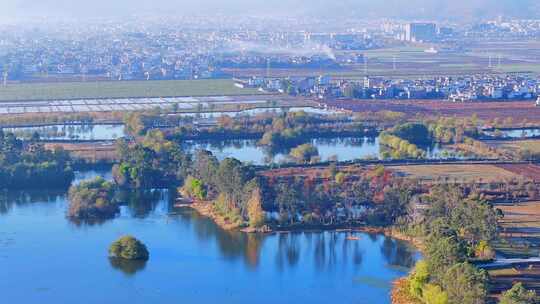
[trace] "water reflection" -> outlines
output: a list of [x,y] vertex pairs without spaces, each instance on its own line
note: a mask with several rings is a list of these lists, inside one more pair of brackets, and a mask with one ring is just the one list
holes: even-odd
[[[142,303],[155,301],[155,290],[167,291],[167,301],[173,301],[180,296],[188,303],[215,303],[219,301],[242,304],[254,301],[266,303],[288,302],[284,295],[293,294],[302,302],[321,304],[331,299],[343,303],[389,303],[388,289],[397,277],[403,276],[419,255],[404,243],[378,235],[358,233],[359,241],[349,241],[345,232],[319,231],[262,235],[222,230],[212,221],[187,208],[173,208],[174,193],[166,190],[154,191],[126,194],[126,203],[120,216],[101,224],[75,226],[67,221],[65,215],[68,204],[65,192],[60,194],[44,191],[0,194],[0,238],[13,239],[13,243],[7,246],[0,242],[9,263],[5,263],[6,272],[0,272],[0,287],[8,299],[26,303],[23,289],[34,289],[51,280],[66,287],[66,293],[51,296],[51,301],[65,302],[67,295],[75,298],[86,291],[87,285],[73,279],[73,273],[92,280],[100,290],[107,290],[111,301],[125,303],[124,295],[133,291],[133,282],[146,286],[139,290]],[[132,234],[144,241],[151,253],[150,262],[117,260],[106,257],[106,248],[122,234]],[[99,304],[103,299],[91,292],[86,301]],[[5,273],[9,273],[9,286],[18,290],[7,288]],[[26,279],[29,272],[37,280]],[[230,280],[224,279],[221,274],[226,274]],[[210,287],[213,293],[206,292]]]
[[259,264],[260,256],[265,236],[258,234],[248,234],[236,231],[228,231],[220,228],[209,219],[204,217],[193,211],[185,209],[179,213],[179,217],[184,221],[188,221],[190,225],[192,224],[195,234],[200,242],[208,242],[215,241],[222,257],[228,260],[235,260],[240,259],[244,260],[246,265],[251,268],[256,268]]
[[381,255],[387,265],[395,266],[401,268],[411,268],[418,257],[413,249],[405,243],[384,236],[372,234],[360,234],[360,241],[353,241],[347,240],[347,233],[329,231],[321,232],[287,233],[278,233],[270,235],[250,234],[222,230],[209,220],[192,211],[183,210],[178,217],[185,221],[189,221],[189,225],[194,229],[195,234],[200,242],[205,242],[215,241],[222,257],[228,260],[242,259],[249,268],[256,269],[260,263],[261,252],[265,250],[270,253],[275,250],[274,259],[277,269],[281,271],[297,267],[304,260],[311,260],[317,272],[334,272],[338,267],[360,267],[364,261],[364,252],[366,248],[376,246],[380,249]]
[[6,214],[10,212],[13,208],[18,207],[23,207],[37,202],[44,203],[56,203],[61,202],[65,195],[65,190],[51,190],[45,191],[41,190],[21,191],[8,191],[4,190],[0,192],[0,214]]
[[298,263],[300,259],[300,253],[301,253],[299,241],[299,235],[297,234],[282,233],[277,235],[278,241],[278,246],[276,254],[276,262],[278,269],[282,271],[287,266],[290,268],[294,268]]
[[208,119],[211,118],[218,118],[225,115],[231,117],[238,117],[255,115],[260,114],[275,114],[291,112],[305,112],[310,114],[327,115],[342,115],[343,112],[326,109],[311,107],[308,106],[304,107],[273,107],[257,108],[246,110],[227,112],[210,112],[188,113],[182,113],[177,115],[182,116]]
[[173,203],[173,196],[169,194],[169,190],[159,190],[153,189],[155,190],[129,191],[119,191],[116,195],[118,200],[123,203],[125,208],[121,209],[126,211],[120,213],[124,215],[127,211],[128,215],[135,218],[147,218],[157,208],[161,201],[167,201],[170,207]]
[[381,252],[385,258],[387,263],[392,266],[395,266],[403,268],[409,268],[415,265],[415,261],[414,256],[411,254],[412,250],[407,244],[401,241],[385,237],[381,247]]
[[498,138],[510,138],[514,139],[521,138],[532,138],[539,137],[540,135],[540,128],[526,128],[522,129],[501,129],[503,130],[498,129],[493,131],[483,131],[486,136]]
[[[271,149],[267,147],[258,145],[258,139],[244,139],[240,140],[208,140],[184,141],[184,148],[191,151],[201,149],[210,151],[219,158],[233,157],[244,162],[250,162],[257,165],[286,162],[290,162],[289,153],[292,147],[284,147],[277,149]],[[312,139],[306,138],[302,143],[310,143],[317,147],[321,160],[336,160],[343,161],[367,158],[378,158],[380,153],[378,138],[374,137],[342,137],[340,138],[318,138]]]
[[132,276],[141,271],[145,269],[147,261],[143,260],[129,260],[109,257],[109,262],[112,268],[113,268],[122,272],[126,275],[128,276]]
[[124,126],[120,124],[80,124],[76,125],[70,124],[60,124],[56,125],[31,127],[25,127],[3,128],[4,132],[12,132],[19,138],[28,139],[33,137],[37,132],[41,139],[54,140],[113,140],[124,136]]
[[67,217],[67,219],[74,227],[79,228],[84,228],[96,226],[100,226],[114,219],[114,217],[110,218],[100,218],[82,219],[71,217]]
[[[388,265],[403,268],[409,268],[413,266],[417,257],[413,249],[403,242],[382,236],[371,234],[361,234],[360,241],[348,241],[346,233],[332,232],[276,233],[271,235],[247,234],[235,231],[227,231],[220,228],[210,220],[189,209],[175,210],[173,206],[174,202],[174,195],[167,190],[150,190],[138,192],[122,192],[117,195],[126,203],[122,208],[121,217],[130,218],[166,217],[168,222],[181,224],[185,227],[192,229],[199,242],[215,242],[221,256],[227,260],[243,260],[248,268],[256,269],[260,263],[261,252],[267,248],[266,243],[270,242],[274,248],[275,264],[280,271],[294,268],[304,259],[311,259],[317,272],[332,271],[340,264],[344,267],[359,266],[364,262],[364,251],[367,246],[379,246],[382,257]],[[67,208],[67,196],[60,191],[30,191],[6,192],[0,192],[0,214],[7,214],[15,207],[22,207],[37,202],[56,206],[66,203],[63,208]],[[115,219],[103,220],[98,219],[86,220],[68,219],[76,228],[91,227],[98,227]]]
[[[228,157],[233,157],[243,162],[249,162],[257,165],[261,165],[273,163],[280,163],[293,161],[289,156],[292,147],[269,148],[258,144],[259,139],[243,139],[239,140],[191,140],[183,142],[184,148],[188,151],[193,151],[199,149],[211,151],[214,155],[220,159]],[[347,161],[361,159],[382,159],[384,154],[391,154],[387,147],[380,145],[378,137],[340,137],[338,138],[307,138],[300,143],[310,143],[318,149],[319,154],[321,161]],[[426,151],[427,158],[432,159],[465,158],[461,153],[446,149],[437,144],[420,147]]]

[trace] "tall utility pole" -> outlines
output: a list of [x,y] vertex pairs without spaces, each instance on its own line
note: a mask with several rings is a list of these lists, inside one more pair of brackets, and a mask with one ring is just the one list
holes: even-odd
[[368,58],[366,55],[364,58],[364,73],[366,77],[368,74]]
[[270,58],[267,58],[266,73],[266,77],[269,78],[270,78],[270,74],[271,64]]

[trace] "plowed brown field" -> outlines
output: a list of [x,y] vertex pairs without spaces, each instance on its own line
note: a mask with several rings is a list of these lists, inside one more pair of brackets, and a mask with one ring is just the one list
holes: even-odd
[[540,166],[535,164],[501,164],[496,166],[498,167],[529,179],[531,179],[537,182],[540,182]]
[[406,113],[409,117],[413,117],[418,114],[427,116],[434,115],[464,117],[469,117],[475,114],[482,120],[491,120],[496,118],[503,119],[511,117],[514,123],[521,123],[525,120],[530,123],[540,123],[540,107],[536,107],[533,101],[484,102],[477,102],[455,103],[445,100],[408,100],[404,101],[388,100],[335,100],[325,102],[329,105],[357,112],[365,112],[392,111]]

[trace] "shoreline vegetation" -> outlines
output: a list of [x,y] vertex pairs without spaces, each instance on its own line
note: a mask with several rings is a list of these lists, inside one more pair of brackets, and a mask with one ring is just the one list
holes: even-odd
[[212,202],[208,201],[194,201],[185,203],[178,203],[174,206],[178,208],[189,208],[195,211],[199,214],[210,219],[223,230],[236,231],[247,233],[260,233],[265,234],[316,231],[356,232],[374,234],[381,234],[394,239],[407,242],[416,249],[422,252],[425,248],[421,239],[407,235],[392,227],[382,227],[362,225],[352,226],[345,224],[339,225],[303,225],[287,227],[281,227],[272,229],[269,225],[260,228],[246,227],[230,222],[227,217],[217,212],[213,209]]
[[62,188],[68,188],[74,177],[74,173],[72,167],[72,160],[70,156],[67,152],[60,148],[51,151],[44,148],[44,145],[38,142],[33,138],[28,141],[23,141],[17,138],[11,133],[5,133],[0,129],[0,189],[34,189],[42,187]]

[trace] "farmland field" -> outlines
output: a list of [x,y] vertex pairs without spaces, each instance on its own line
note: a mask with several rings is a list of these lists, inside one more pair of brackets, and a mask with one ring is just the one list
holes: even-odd
[[514,126],[519,127],[531,124],[536,124],[540,123],[540,107],[536,107],[534,101],[517,101],[495,102],[477,102],[455,103],[445,100],[341,100],[335,100],[331,101],[327,101],[327,105],[350,110],[356,112],[368,112],[391,111],[406,113],[409,118],[413,118],[419,115],[428,116],[465,117],[469,117],[475,114],[482,120],[505,119],[511,116]]
[[144,81],[91,82],[44,83],[18,84],[10,84],[6,86],[0,86],[0,101],[43,100],[68,99],[101,98],[157,97],[196,96],[249,95],[260,94],[260,92],[254,89],[243,89],[235,87],[232,80],[216,79],[216,80]]
[[519,177],[519,175],[490,164],[475,164],[471,165],[467,164],[460,164],[450,165],[444,164],[442,165],[416,165],[398,166],[388,167],[393,171],[399,175],[409,178],[416,179],[427,182],[435,182],[438,180],[444,180],[460,182],[484,181],[482,182],[500,181],[506,179],[510,179]]
[[498,220],[501,228],[500,236],[502,238],[496,244],[497,251],[509,257],[537,257],[540,253],[538,245],[540,242],[540,202],[536,201],[530,201],[511,204],[499,204],[495,206],[502,211],[505,216]]
[[520,282],[524,284],[525,288],[535,290],[538,294],[540,291],[540,269],[537,265],[525,268],[509,268],[489,271],[490,281],[490,293],[494,295],[499,294],[502,292],[511,288],[515,282]]
[[[512,233],[517,234],[522,234],[528,231],[524,228],[529,228],[528,234],[540,237],[540,202],[536,201],[528,202],[505,205],[498,205],[497,208],[501,209],[504,213],[504,218],[500,221],[505,233],[510,234]],[[518,228],[523,228],[522,231],[516,230]],[[532,228],[538,228],[536,229],[530,229]]]
[[61,148],[70,153],[73,157],[87,161],[91,163],[101,162],[108,163],[114,163],[117,159],[117,155],[116,148],[114,143],[108,142],[94,142],[92,143],[46,143],[45,148],[49,150],[53,150],[57,148]]
[[499,143],[499,147],[513,149],[517,150],[526,149],[534,153],[540,153],[540,141],[538,140],[521,140],[517,141],[501,141],[497,143]]
[[[540,53],[539,49],[540,43],[536,41],[467,41],[462,49],[451,46],[431,44],[418,44],[407,46],[393,46],[384,48],[361,51],[367,60],[367,66],[362,63],[342,64],[342,68],[272,68],[268,70],[264,68],[244,68],[224,69],[229,73],[239,76],[251,76],[256,75],[263,76],[268,73],[273,77],[302,76],[317,76],[321,74],[327,74],[339,79],[359,79],[366,75],[373,76],[381,76],[393,78],[423,78],[437,76],[453,76],[479,74],[501,74],[518,72],[536,74],[540,73]],[[436,53],[424,51],[432,47],[440,51]],[[335,55],[345,54],[349,51],[337,51]]]
[[497,167],[511,172],[515,174],[517,174],[525,178],[533,180],[537,182],[540,182],[540,166],[539,166],[535,164],[499,164],[501,165],[497,165]]
[[[540,140],[534,139],[530,139],[528,140],[494,140],[484,141],[490,147],[497,150],[500,155],[504,155],[506,159],[527,159],[525,155],[540,155]],[[540,181],[540,174],[534,172],[536,171],[540,171],[540,167],[533,171],[531,171],[531,168],[527,168],[527,170],[520,170],[532,177],[529,177]]]

